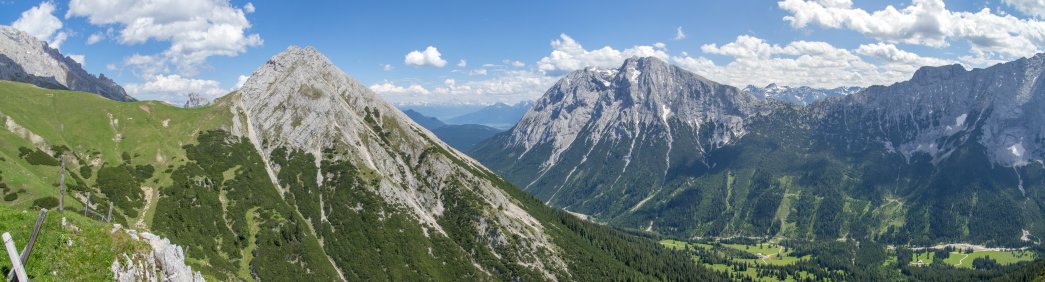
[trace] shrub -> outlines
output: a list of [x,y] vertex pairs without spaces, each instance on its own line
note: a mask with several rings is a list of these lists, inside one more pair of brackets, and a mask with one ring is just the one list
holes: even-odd
[[47,196],[49,197],[40,198],[33,201],[32,205],[37,207],[49,209],[53,209],[59,205],[59,200],[56,198],[52,196]]
[[9,193],[4,196],[4,200],[10,202],[15,200],[18,198],[18,194],[16,193]]
[[20,147],[19,150],[20,151],[19,155],[24,159],[31,165],[37,165],[58,166],[59,164],[58,160],[46,153],[38,149],[34,151],[28,148]]

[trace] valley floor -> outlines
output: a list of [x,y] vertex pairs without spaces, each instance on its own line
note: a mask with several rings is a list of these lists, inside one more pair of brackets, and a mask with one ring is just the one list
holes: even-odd
[[702,263],[734,280],[759,281],[806,281],[931,280],[958,281],[992,279],[996,278],[1020,281],[1020,277],[1035,277],[1041,268],[1041,250],[1030,248],[1022,249],[1009,249],[975,248],[971,245],[942,245],[938,248],[898,249],[880,244],[835,241],[819,242],[809,242],[789,240],[756,240],[748,238],[732,238],[728,239],[703,239],[691,241],[664,239],[659,242],[667,248],[691,255],[695,262]]

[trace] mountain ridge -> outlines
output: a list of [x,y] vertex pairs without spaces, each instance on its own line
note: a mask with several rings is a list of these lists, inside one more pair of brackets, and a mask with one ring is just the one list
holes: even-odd
[[[910,81],[866,88],[860,92],[819,100],[805,106],[760,99],[734,88],[692,87],[683,80],[671,78],[659,63],[635,69],[639,60],[628,60],[617,70],[588,69],[568,74],[541,98],[513,131],[503,133],[477,146],[472,155],[548,204],[589,215],[614,225],[684,237],[729,236],[780,236],[786,238],[868,238],[899,244],[963,241],[1018,246],[1022,229],[1035,234],[1045,233],[1038,215],[1045,213],[1034,200],[1041,196],[1042,144],[1045,88],[1037,86],[1045,55],[1040,55],[969,72],[957,65],[920,68]],[[608,112],[624,112],[642,119],[615,118],[603,123],[592,123]],[[694,114],[685,114],[686,105],[707,105]],[[687,97],[680,101],[666,102],[665,93],[677,93],[667,97]],[[975,207],[995,213],[972,212],[960,207]],[[600,101],[614,101],[634,107],[617,109],[613,103]],[[985,219],[990,216],[1008,219],[1004,224]],[[708,100],[723,92],[732,99]],[[693,73],[694,82],[707,81]],[[658,79],[643,80],[648,72]],[[966,194],[947,194],[948,188]],[[867,210],[845,210],[860,205]],[[927,218],[916,216],[923,212],[933,215]],[[899,208],[883,204],[901,203]],[[974,194],[980,201],[968,200]]]
[[123,88],[103,74],[96,76],[87,73],[80,64],[69,57],[62,55],[59,51],[48,46],[46,42],[37,39],[26,33],[9,26],[0,25],[0,79],[24,82],[30,83],[41,87],[55,89],[67,89],[94,93],[107,98],[119,101],[136,101],[133,97],[129,96]]

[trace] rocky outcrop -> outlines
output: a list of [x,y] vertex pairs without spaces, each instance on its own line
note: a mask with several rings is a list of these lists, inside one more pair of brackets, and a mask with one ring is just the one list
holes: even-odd
[[[111,268],[113,272],[115,281],[127,282],[140,281],[186,281],[190,282],[205,281],[200,273],[192,270],[191,266],[186,265],[184,252],[181,246],[171,244],[169,240],[147,232],[138,233],[134,230],[125,230],[132,239],[143,241],[150,247],[148,251],[125,254],[113,261]],[[117,223],[112,232],[123,232]]]
[[189,93],[188,98],[182,108],[192,108],[205,106],[210,104],[209,100],[198,93],[192,92],[194,93]]
[[24,32],[8,26],[0,26],[0,80],[10,80],[28,83],[46,88],[81,91],[93,93],[116,101],[134,101],[135,99],[128,95],[123,88],[104,75],[95,76],[86,72],[79,63],[48,46],[46,42],[39,40]]

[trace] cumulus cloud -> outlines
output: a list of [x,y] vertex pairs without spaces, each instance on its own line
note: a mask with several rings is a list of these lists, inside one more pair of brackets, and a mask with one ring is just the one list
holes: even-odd
[[676,33],[673,39],[676,40],[681,40],[686,38],[686,36],[681,26],[678,26],[676,29]]
[[87,45],[92,45],[104,39],[106,37],[101,33],[94,33],[90,35],[89,35],[86,42]]
[[1045,18],[1045,1],[1041,0],[1002,0],[1005,4],[1014,8],[1024,14],[1031,16],[1036,17],[1040,19]]
[[251,13],[255,12],[255,6],[250,2],[248,2],[243,8],[243,9],[245,12],[246,13]]
[[176,66],[180,73],[187,76],[194,75],[207,58],[213,56],[235,56],[244,52],[250,47],[259,46],[264,42],[258,34],[251,34],[246,31],[252,26],[245,15],[244,9],[253,10],[253,5],[249,4],[243,9],[234,7],[227,1],[201,0],[157,1],[113,0],[70,0],[66,18],[77,17],[84,17],[92,24],[101,26],[108,25],[116,25],[119,30],[116,39],[122,44],[142,44],[150,41],[169,42],[170,46],[160,54],[155,55],[166,63]]
[[[453,79],[448,79],[444,81],[443,85],[435,88],[432,93],[443,95],[449,101],[464,101],[474,103],[493,103],[497,102],[510,103],[536,99],[560,78],[546,75],[534,71],[520,70],[513,70],[500,73],[488,79],[459,82]],[[434,98],[431,102],[443,102]]]
[[429,46],[423,51],[414,50],[405,55],[404,63],[408,65],[421,66],[430,66],[439,68],[444,67],[447,63],[447,61],[441,58],[441,54],[436,47]]
[[146,78],[144,83],[138,83],[126,84],[124,87],[128,93],[138,98],[151,100],[172,101],[178,102],[184,101],[189,93],[198,93],[212,99],[219,97],[229,91],[221,87],[218,81],[211,80],[193,79],[174,74],[172,75],[158,75]]
[[[988,55],[1010,57],[1030,56],[1042,50],[1037,47],[1045,45],[1045,22],[1029,19],[1020,19],[1011,15],[995,14],[988,7],[974,13],[949,11],[942,0],[915,0],[908,6],[900,8],[889,6],[881,10],[871,12],[852,7],[851,0],[784,0],[778,2],[778,6],[789,13],[784,19],[797,29],[815,25],[827,28],[852,30],[869,37],[891,43],[916,44],[939,48],[949,46],[952,40],[966,41],[971,47],[972,52],[981,56]],[[1025,0],[1017,1],[1005,0],[1011,5],[1032,11],[1035,4]]]
[[[787,85],[803,85],[817,87],[864,86],[875,84],[888,84],[908,79],[918,67],[926,65],[941,65],[955,63],[948,60],[922,56],[902,50],[891,44],[880,43],[863,45],[854,51],[835,47],[825,42],[809,41],[795,41],[785,45],[771,44],[760,38],[744,35],[738,36],[736,40],[723,45],[709,44],[702,46],[701,50],[707,54],[728,57],[729,61],[721,65],[703,56],[692,56],[686,53],[671,58],[671,62],[715,81],[737,86],[776,83]],[[878,64],[867,61],[864,57],[877,60]]]
[[67,33],[58,31],[64,26],[61,20],[53,15],[56,7],[53,2],[43,2],[39,5],[31,8],[21,13],[20,17],[10,25],[15,28],[23,31],[36,38],[47,42],[53,48],[58,49],[67,37]]
[[547,73],[558,73],[575,70],[590,66],[599,67],[617,67],[626,59],[633,56],[645,57],[650,56],[662,59],[667,60],[669,57],[665,50],[656,46],[650,46],[646,45],[636,46],[622,50],[617,50],[608,46],[603,47],[595,50],[586,50],[582,45],[572,38],[565,34],[561,34],[560,38],[551,42],[553,49],[551,54],[541,59],[537,62],[538,70]]
[[238,89],[242,87],[247,81],[250,77],[246,75],[239,75],[237,79],[237,81],[234,87],[234,89]]
[[430,91],[420,85],[416,84],[411,84],[408,86],[399,86],[387,81],[382,83],[370,86],[371,90],[379,94],[418,94],[425,95],[430,94]]

